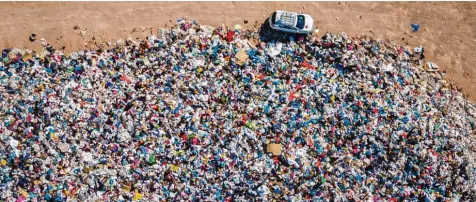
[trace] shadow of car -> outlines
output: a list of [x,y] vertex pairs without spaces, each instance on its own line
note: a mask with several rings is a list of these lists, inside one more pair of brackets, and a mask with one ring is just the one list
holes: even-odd
[[259,31],[259,34],[261,41],[268,42],[277,42],[275,41],[287,42],[291,40],[292,38],[297,39],[301,37],[305,37],[309,34],[298,34],[288,33],[281,31],[273,29],[270,24],[269,19],[268,17],[262,24]]

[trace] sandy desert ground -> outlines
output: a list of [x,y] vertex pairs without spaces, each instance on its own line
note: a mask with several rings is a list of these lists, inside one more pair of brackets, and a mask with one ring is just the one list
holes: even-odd
[[[0,48],[25,48],[40,50],[41,46],[39,40],[31,42],[27,39],[33,32],[58,48],[64,46],[67,52],[78,50],[102,42],[114,42],[121,38],[125,39],[129,37],[142,39],[159,28],[171,27],[179,17],[196,20],[201,24],[216,26],[224,24],[230,26],[238,24],[252,26],[255,21],[262,22],[275,10],[301,11],[312,15],[321,32],[345,32],[351,36],[366,34],[381,38],[390,39],[413,46],[424,45],[427,60],[434,62],[447,72],[449,80],[457,82],[469,96],[469,100],[476,100],[476,68],[472,65],[476,64],[476,3],[470,2],[0,2]],[[421,27],[417,33],[411,33],[410,23],[419,23]],[[244,20],[249,20],[248,24],[244,24]]]

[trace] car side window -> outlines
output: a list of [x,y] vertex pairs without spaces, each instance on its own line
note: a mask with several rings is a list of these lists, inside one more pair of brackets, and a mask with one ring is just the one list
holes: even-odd
[[276,13],[275,11],[272,15],[272,23],[275,23],[276,21]]
[[298,18],[296,26],[298,29],[303,29],[305,23],[305,19],[304,16],[300,15],[298,15]]

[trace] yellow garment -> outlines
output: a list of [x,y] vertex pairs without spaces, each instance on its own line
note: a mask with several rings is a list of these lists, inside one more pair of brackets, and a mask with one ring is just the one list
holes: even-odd
[[170,166],[173,171],[176,172],[179,168],[179,167],[171,164]]
[[130,192],[131,190],[131,186],[129,185],[124,185],[120,188],[125,192]]
[[136,191],[133,198],[134,201],[137,201],[142,199],[142,194]]
[[199,73],[203,72],[203,67],[202,69],[201,67],[197,69],[198,74]]
[[32,55],[27,53],[28,54],[26,54],[23,56],[23,60],[26,61],[32,59]]
[[22,189],[19,191],[20,194],[26,198],[30,197],[29,196],[29,194],[27,192]]

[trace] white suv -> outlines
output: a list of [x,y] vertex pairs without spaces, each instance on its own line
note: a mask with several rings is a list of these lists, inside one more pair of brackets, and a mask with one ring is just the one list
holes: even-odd
[[299,14],[294,12],[282,11],[274,11],[269,18],[269,24],[272,29],[281,31],[289,33],[302,34],[308,34],[312,32],[314,22],[313,18],[309,15],[305,14]]

